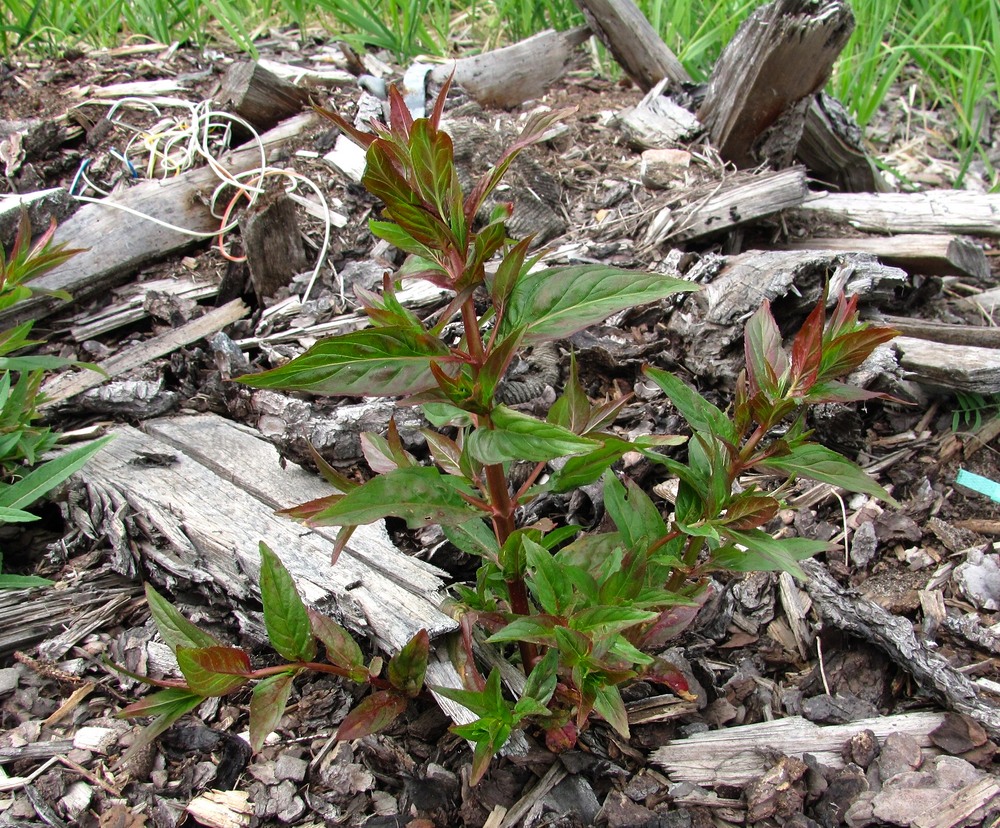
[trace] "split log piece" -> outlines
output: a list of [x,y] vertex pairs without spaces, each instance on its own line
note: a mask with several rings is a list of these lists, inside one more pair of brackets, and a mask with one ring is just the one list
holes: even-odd
[[732,174],[715,184],[670,193],[667,197],[668,203],[654,215],[647,228],[642,245],[648,249],[661,244],[687,241],[722,232],[788,208],[801,205],[809,194],[805,172],[801,167],[775,172]]
[[529,99],[540,97],[566,70],[575,49],[590,36],[590,30],[584,26],[562,32],[547,30],[509,46],[439,65],[429,73],[431,82],[440,85],[454,72],[454,81],[483,106],[505,108],[512,108]]
[[819,299],[828,283],[830,297],[836,297],[842,290],[849,295],[857,294],[862,304],[875,304],[894,295],[897,289],[909,283],[906,274],[900,269],[883,266],[871,254],[812,251],[752,251],[725,259],[724,267],[701,291],[686,296],[680,312],[673,313],[667,324],[667,333],[678,353],[685,354],[684,363],[696,376],[732,384],[743,365],[743,331],[746,320],[759,308],[765,298],[770,300],[779,323],[800,322]]
[[279,482],[285,475],[276,458],[262,468],[253,464],[253,457],[237,454],[229,457],[226,478],[170,444],[125,425],[112,430],[114,437],[79,474],[85,484],[118,491],[156,541],[135,544],[141,549],[145,569],[160,583],[181,580],[240,610],[248,597],[259,597],[259,542],[264,541],[283,560],[305,601],[321,610],[335,609],[353,629],[372,632],[383,649],[395,652],[422,628],[434,637],[456,628],[456,623],[423,594],[415,594],[372,567],[348,545],[335,566],[329,565],[334,544],[326,537],[274,513],[273,507],[253,494],[254,483],[270,476]]
[[643,91],[648,91],[664,78],[675,84],[689,83],[692,79],[680,61],[663,41],[635,3],[630,0],[577,0],[577,4],[598,39],[605,45],[625,71]]
[[138,368],[153,360],[166,355],[181,347],[211,335],[248,314],[248,309],[241,300],[236,299],[179,327],[145,341],[139,345],[122,350],[98,364],[103,373],[90,370],[68,371],[53,377],[42,387],[46,398],[41,407],[49,407],[103,383],[108,379]]
[[890,236],[872,236],[856,238],[840,237],[822,237],[791,241],[779,246],[779,249],[837,250],[870,253],[876,256],[886,264],[901,268],[912,274],[971,276],[978,279],[987,279],[990,273],[988,260],[982,248],[970,239],[952,235],[901,234]]
[[298,113],[308,104],[310,92],[278,76],[255,61],[240,61],[231,65],[223,78],[220,89],[214,97],[221,104],[231,106],[232,110],[259,131],[270,129],[279,122]]
[[1000,793],[1000,784],[992,777],[987,777],[964,787],[954,793],[937,806],[914,819],[911,824],[912,828],[953,828],[968,819],[980,809],[984,809],[996,800]]
[[[922,384],[946,390],[983,394],[1000,394],[1000,350],[992,348],[945,344],[903,335],[890,343],[899,356],[899,363],[909,378]],[[994,329],[982,328],[987,333]]]
[[857,229],[869,232],[896,234],[903,233],[958,234],[1000,236],[1000,194],[982,194],[951,190],[935,190],[916,193],[831,193],[819,194],[802,205],[803,209],[828,213],[845,220]]
[[844,743],[854,735],[870,729],[880,741],[892,733],[905,733],[914,737],[923,749],[934,747],[928,735],[944,721],[944,713],[919,712],[861,720],[844,725],[820,726],[801,717],[792,717],[695,734],[685,739],[674,741],[652,752],[650,759],[665,770],[675,782],[689,782],[706,787],[727,786],[742,787],[766,771],[769,766],[768,752],[775,752],[801,759],[804,754],[812,754],[821,765],[836,768],[844,767],[842,752]]
[[910,674],[921,688],[936,697],[949,709],[973,717],[996,738],[1000,733],[1000,709],[993,703],[979,697],[974,684],[963,674],[954,669],[940,654],[931,650],[915,636],[911,623],[905,618],[891,614],[874,602],[841,587],[820,562],[808,560],[801,564],[808,577],[805,587],[813,601],[813,607],[825,624],[873,644],[884,652],[903,670]]
[[943,323],[930,320],[914,319],[887,315],[883,315],[879,321],[897,330],[905,336],[927,341],[957,346],[994,349],[1000,349],[1000,328],[969,325]]
[[[217,175],[206,166],[188,171],[166,181],[146,181],[96,204],[86,204],[56,230],[54,242],[87,249],[33,282],[33,287],[41,291],[66,291],[77,301],[101,294],[126,280],[131,273],[146,263],[197,244],[198,240],[186,234],[160,226],[140,217],[109,207],[108,203],[119,204],[193,231],[208,233],[218,229],[219,220],[213,217],[199,195],[213,191],[218,182]],[[39,319],[66,305],[62,300],[37,294],[0,313],[0,329],[28,319]],[[261,136],[266,153],[314,124],[317,116],[307,113],[289,120]],[[219,160],[232,174],[254,169],[261,161],[258,148],[246,148],[223,157]]]
[[620,113],[615,120],[629,142],[640,149],[668,149],[687,144],[703,131],[703,127],[695,115],[663,93],[669,80],[665,78],[653,87],[637,105]]
[[258,67],[268,71],[282,79],[290,82],[297,87],[303,86],[326,87],[353,86],[357,83],[357,78],[346,70],[326,68],[319,69],[288,64],[265,58],[258,58],[257,63]]
[[239,223],[252,286],[260,304],[290,284],[294,276],[306,269],[306,257],[299,229],[294,202],[283,192],[271,192],[261,197],[256,204],[241,215]]
[[788,166],[799,143],[812,96],[827,84],[834,62],[849,38],[855,22],[848,5],[840,0],[775,0],[753,12],[745,21],[722,53],[714,68],[705,99],[698,113],[722,157],[740,167],[752,167],[764,162],[779,168]]
[[795,152],[796,159],[806,166],[812,176],[832,186],[839,192],[884,192],[888,187],[865,149],[861,130],[843,105],[836,99],[821,93],[813,97],[807,109],[801,139]]

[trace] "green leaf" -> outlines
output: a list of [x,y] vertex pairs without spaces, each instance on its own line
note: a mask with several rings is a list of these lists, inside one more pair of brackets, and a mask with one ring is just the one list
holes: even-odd
[[608,636],[645,622],[652,621],[658,617],[659,613],[626,607],[602,606],[584,609],[574,614],[570,619],[570,626],[574,629],[586,632],[598,632],[603,636]]
[[249,658],[242,649],[222,646],[195,648],[180,646],[175,650],[178,664],[191,690],[203,696],[222,696],[245,684],[252,670]]
[[620,735],[627,740],[630,736],[627,714],[618,688],[612,685],[600,684],[594,688],[595,697],[593,704],[594,708],[612,727]]
[[442,527],[446,538],[464,553],[493,561],[498,561],[500,547],[492,530],[480,518],[457,525],[447,525]]
[[57,486],[85,465],[87,461],[112,438],[108,436],[73,449],[35,468],[23,478],[0,492],[0,506],[17,509],[30,505]]
[[379,732],[387,728],[406,710],[408,703],[407,697],[395,691],[375,691],[368,696],[344,718],[339,727],[336,736],[337,741],[349,741]]
[[38,520],[38,516],[20,509],[14,509],[4,506],[0,506],[0,523],[30,522]]
[[598,441],[576,435],[567,429],[543,421],[501,405],[494,409],[492,416],[493,428],[479,428],[470,435],[467,442],[467,450],[479,461],[488,464],[500,463],[515,459],[540,462],[570,455],[582,454],[600,446]]
[[53,585],[54,581],[39,576],[2,573],[0,576],[0,589],[26,589]]
[[606,509],[619,531],[627,549],[633,549],[645,545],[667,534],[666,524],[652,500],[632,480],[628,481],[627,500],[625,488],[610,470],[604,477],[604,500]]
[[387,670],[390,684],[395,688],[411,698],[416,697],[422,689],[428,662],[429,652],[429,637],[427,631],[422,629],[390,659]]
[[527,579],[528,587],[544,611],[552,615],[562,615],[567,609],[572,597],[571,585],[562,575],[560,568],[550,552],[527,537],[521,537],[527,565],[532,571],[532,576]]
[[284,712],[293,686],[296,671],[288,671],[265,678],[253,688],[250,706],[250,720],[249,724],[251,748],[255,751],[260,751],[267,736],[277,727]]
[[138,716],[153,715],[158,717],[142,731],[118,762],[116,768],[125,765],[137,754],[143,750],[180,718],[203,702],[206,697],[185,688],[169,688],[154,693],[140,701],[128,706],[117,714],[119,718],[130,718]]
[[792,447],[788,453],[761,461],[758,466],[790,476],[800,476],[841,487],[849,491],[867,493],[892,505],[898,505],[888,492],[859,467],[841,455],[821,445],[814,443],[806,443]]
[[671,373],[647,365],[642,369],[664,392],[694,431],[709,431],[735,445],[737,437],[733,424],[723,412]]
[[536,663],[526,681],[522,694],[522,698],[530,698],[543,705],[547,704],[552,697],[557,685],[558,651],[554,649],[549,649],[541,660]]
[[316,394],[359,396],[394,396],[412,394],[435,387],[436,383],[430,369],[430,364],[448,355],[448,348],[436,338],[416,333],[410,329],[386,327],[358,331],[324,340],[281,367],[260,373],[239,378],[239,382],[255,387],[305,391]]
[[553,618],[542,616],[537,617],[519,617],[491,636],[486,640],[490,643],[517,642],[524,641],[539,644],[549,644],[553,643],[556,630],[560,629]]
[[305,662],[312,661],[316,654],[316,642],[312,632],[309,615],[291,576],[279,558],[263,541],[259,545],[261,560],[260,587],[265,625],[270,642],[277,652],[288,661]]
[[347,493],[332,505],[314,515],[310,522],[316,525],[355,525],[368,524],[389,516],[405,519],[410,529],[433,524],[462,524],[481,516],[481,512],[464,500],[460,493],[472,495],[471,489],[456,477],[447,475],[432,467],[416,467],[395,470],[371,479],[361,486]]
[[200,629],[186,618],[148,583],[144,586],[149,609],[160,635],[174,653],[180,646],[195,649],[223,646],[222,642],[214,636]]
[[339,624],[328,617],[313,610],[308,610],[313,633],[324,644],[328,661],[335,665],[351,670],[353,679],[357,681],[364,681],[367,671],[364,665],[364,657],[360,647],[351,634]]
[[583,265],[571,267],[543,269],[523,276],[512,290],[503,324],[506,331],[526,327],[525,344],[565,338],[582,329],[602,321],[614,313],[662,299],[679,292],[697,290],[696,285],[661,275],[631,271],[600,265]]
[[797,563],[829,548],[829,543],[801,538],[790,538],[776,539],[760,529],[738,531],[727,528],[726,533],[732,540],[746,548],[745,553],[730,546],[724,547],[712,553],[712,564],[736,571],[784,571],[800,579],[805,579],[805,575]]

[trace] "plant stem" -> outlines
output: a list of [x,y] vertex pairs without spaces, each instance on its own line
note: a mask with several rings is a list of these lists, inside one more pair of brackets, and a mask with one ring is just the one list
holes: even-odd
[[674,570],[666,586],[667,591],[676,592],[682,587],[687,577],[689,572],[695,565],[704,542],[704,539],[696,536],[689,536],[687,542],[683,558],[684,568]]

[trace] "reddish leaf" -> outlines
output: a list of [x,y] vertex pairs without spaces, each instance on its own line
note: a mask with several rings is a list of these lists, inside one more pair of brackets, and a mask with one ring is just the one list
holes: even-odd
[[278,510],[278,514],[283,514],[299,520],[309,521],[322,512],[335,505],[344,495],[342,494],[333,494],[284,509]]
[[404,98],[395,85],[391,85],[388,92],[390,110],[389,119],[389,127],[396,133],[404,138],[408,137],[414,122]]
[[336,738],[341,741],[349,741],[382,731],[388,727],[406,710],[408,703],[407,697],[395,691],[376,691],[367,697],[345,717],[337,731]]
[[250,707],[250,722],[249,727],[252,750],[259,751],[263,746],[264,740],[277,726],[284,712],[293,684],[295,672],[291,671],[271,676],[263,680],[254,687]]
[[178,664],[192,691],[203,696],[222,696],[245,684],[252,669],[249,657],[242,649],[218,646],[198,649],[178,646],[176,653]]
[[643,671],[642,679],[662,684],[668,687],[677,695],[688,702],[697,699],[690,691],[690,685],[680,669],[668,661],[656,657],[653,663]]
[[392,686],[412,698],[419,694],[422,688],[428,662],[429,652],[429,637],[427,631],[422,629],[391,659],[388,665],[388,677]]
[[779,507],[779,502],[770,496],[749,495],[740,497],[730,504],[723,520],[724,524],[732,528],[742,530],[755,528],[766,523],[777,514]]
[[800,394],[806,392],[814,385],[819,373],[821,363],[826,296],[825,292],[796,335],[792,347],[792,380]]
[[778,380],[784,376],[788,368],[788,359],[782,347],[780,331],[770,309],[770,304],[766,299],[761,306],[751,317],[746,326],[744,337],[747,372],[751,398],[762,392],[772,396],[778,393]]
[[550,728],[545,731],[545,739],[546,747],[552,752],[557,754],[572,750],[576,745],[579,734],[579,729],[576,723],[571,721],[560,727],[554,727]]
[[369,672],[365,669],[363,654],[358,644],[348,631],[331,619],[311,609],[309,615],[313,632],[322,642],[326,649],[327,660],[331,663],[352,671],[352,679],[356,681],[364,681]]

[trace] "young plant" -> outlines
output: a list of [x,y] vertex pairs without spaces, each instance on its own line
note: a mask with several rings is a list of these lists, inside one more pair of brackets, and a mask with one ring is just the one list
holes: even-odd
[[[59,437],[48,428],[37,425],[40,386],[47,371],[73,364],[70,360],[44,355],[17,355],[23,349],[40,343],[29,338],[33,322],[29,321],[0,333],[0,524],[33,521],[39,519],[26,509],[78,470],[108,439],[98,440],[72,450],[35,467],[39,457],[55,445]],[[0,310],[4,310],[36,293],[26,283],[62,263],[80,251],[52,242],[55,223],[32,244],[30,222],[24,213],[9,258],[0,247]],[[49,580],[40,577],[0,574],[0,588],[24,588],[51,584]],[[54,293],[63,298],[69,298],[63,293]]]
[[[260,588],[265,626],[270,642],[284,663],[255,669],[246,651],[226,644],[191,623],[147,583],[147,603],[160,635],[175,655],[184,680],[155,679],[114,668],[140,681],[161,689],[119,712],[121,718],[152,716],[156,717],[121,759],[122,764],[176,721],[208,698],[230,694],[255,680],[250,703],[250,734],[252,747],[258,751],[282,718],[295,678],[304,671],[326,673],[369,685],[373,691],[341,722],[338,739],[354,739],[387,728],[421,690],[428,660],[429,637],[421,630],[388,663],[384,670],[380,656],[366,665],[360,647],[342,625],[305,606],[287,570],[274,552],[261,542]],[[319,642],[325,647],[325,661],[316,661]]]
[[[325,340],[279,368],[240,379],[247,385],[332,395],[401,397],[401,404],[420,405],[435,429],[424,430],[433,465],[420,465],[405,448],[393,423],[385,435],[365,434],[362,443],[375,476],[362,485],[350,484],[322,463],[321,470],[341,491],[287,511],[310,524],[341,526],[339,549],[356,526],[392,516],[415,528],[438,523],[452,544],[481,561],[475,585],[458,587],[463,646],[455,658],[467,689],[434,688],[477,713],[478,721],[454,729],[475,744],[472,779],[478,780],[515,727],[539,727],[552,749],[570,748],[595,713],[625,737],[629,731],[620,686],[642,678],[686,695],[688,686],[677,668],[649,653],[688,624],[706,595],[707,576],[714,571],[781,570],[802,576],[797,561],[826,548],[826,544],[797,538],[775,539],[763,528],[779,510],[781,491],[739,482],[751,470],[784,480],[802,476],[889,499],[885,491],[850,461],[809,439],[805,412],[814,403],[877,397],[840,381],[895,332],[859,322],[855,300],[839,299],[828,321],[824,295],[786,351],[767,304],[750,320],[746,335],[747,369],[739,379],[732,409],[724,413],[668,372],[646,368],[689,424],[692,436],[648,435],[626,440],[609,430],[628,397],[593,404],[585,395],[572,360],[568,383],[544,420],[508,407],[496,398],[507,368],[520,349],[564,338],[616,312],[695,289],[684,281],[600,265],[542,268],[528,254],[530,239],[509,240],[503,226],[512,208],[503,204],[482,218],[483,205],[519,152],[541,138],[560,113],[532,116],[515,143],[467,194],[458,183],[450,137],[439,126],[446,89],[429,118],[413,120],[397,91],[390,94],[390,123],[363,134],[334,113],[324,113],[368,149],[364,186],[384,203],[382,219],[370,222],[372,232],[410,255],[396,278],[421,277],[451,291],[451,302],[434,320],[422,320],[396,299],[396,280],[386,274],[382,292],[358,291],[371,327]],[[519,510],[543,494],[567,492],[602,480],[609,530],[587,533],[577,526],[518,522]],[[621,482],[612,468],[626,453],[639,453],[679,482],[673,513],[667,516],[633,481]],[[520,664],[527,681],[517,700],[504,693],[497,670],[484,679],[474,667],[472,644],[476,625]],[[515,462],[531,469],[515,487],[508,472]],[[687,441],[686,461],[663,453]],[[248,667],[216,673],[248,678]],[[379,713],[394,710],[379,697]]]

